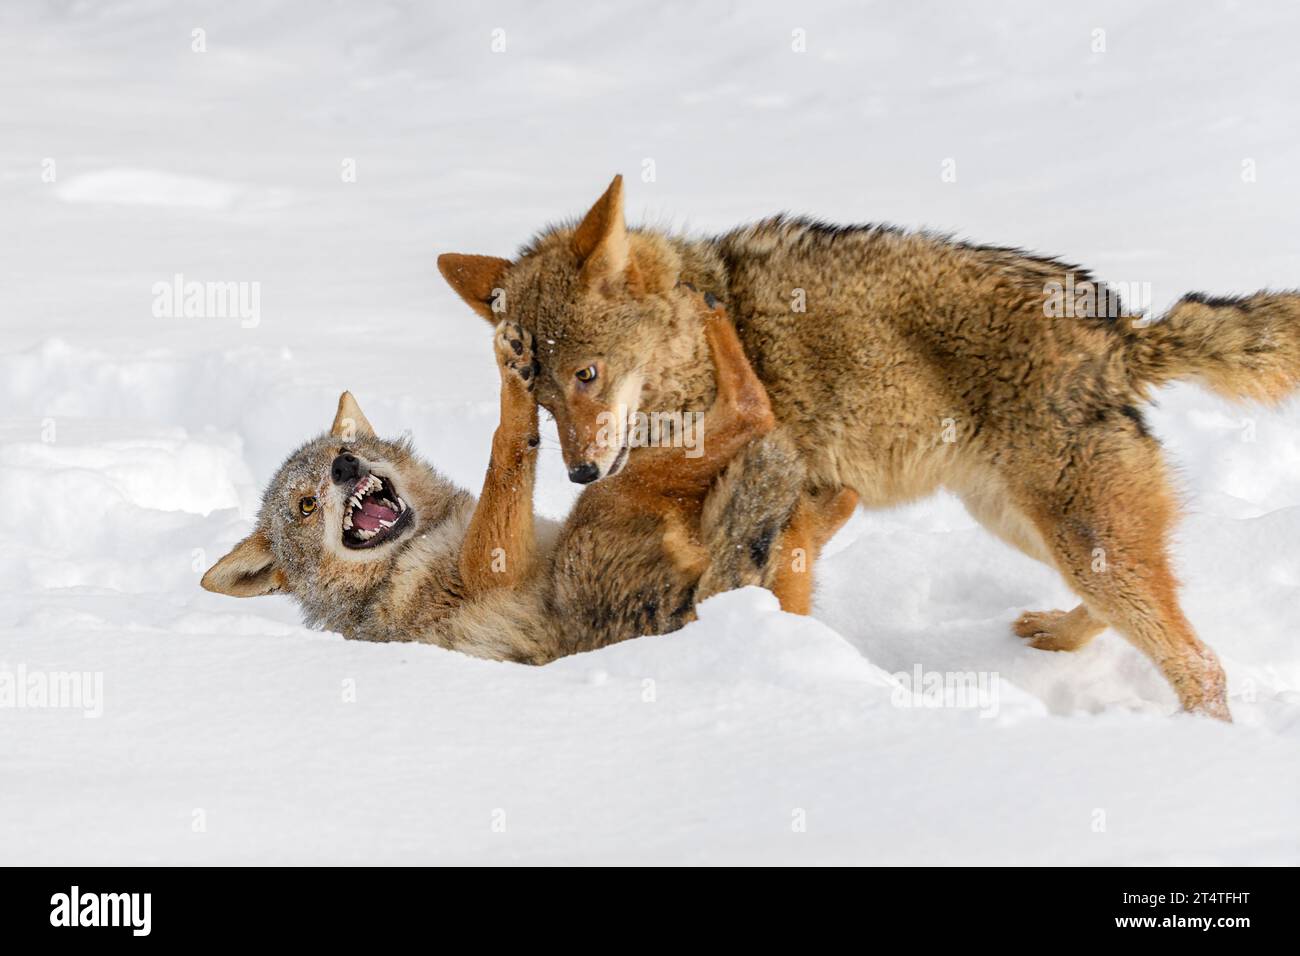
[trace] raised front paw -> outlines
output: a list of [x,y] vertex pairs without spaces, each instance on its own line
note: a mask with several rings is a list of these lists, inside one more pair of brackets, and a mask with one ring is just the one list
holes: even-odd
[[500,322],[495,330],[494,345],[497,361],[504,377],[515,376],[530,393],[535,385],[538,369],[533,347],[533,339],[530,333],[516,322],[508,320]]

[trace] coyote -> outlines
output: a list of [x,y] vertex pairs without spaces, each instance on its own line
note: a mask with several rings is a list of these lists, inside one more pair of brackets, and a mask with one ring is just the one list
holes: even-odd
[[718,309],[697,309],[696,320],[715,364],[717,392],[704,419],[705,453],[691,460],[666,447],[640,457],[618,479],[586,490],[562,527],[534,520],[532,501],[538,443],[535,361],[531,335],[513,321],[498,324],[495,351],[501,378],[501,414],[480,499],[456,487],[414,455],[409,442],[379,439],[350,392],[343,392],[331,430],[288,456],[266,490],[255,530],[206,573],[201,584],[209,590],[242,598],[282,591],[298,600],[308,623],[366,641],[423,641],[484,658],[535,664],[645,634],[666,633],[692,620],[696,603],[713,593],[751,583],[770,586],[786,606],[801,601],[805,584],[785,569],[793,548],[805,548],[807,564],[856,505],[850,495],[799,498],[799,490],[750,480],[771,471],[800,467],[792,448],[762,437],[775,423],[764,391],[747,362],[733,327]]
[[495,320],[505,313],[528,327],[540,343],[538,399],[555,417],[571,479],[584,483],[616,474],[626,459],[619,434],[599,436],[591,423],[610,408],[692,408],[706,404],[715,388],[703,338],[690,321],[691,286],[723,302],[755,370],[768,390],[781,437],[797,447],[803,467],[784,478],[821,493],[847,486],[869,507],[894,506],[947,487],[993,534],[1057,569],[1082,600],[1072,611],[1025,612],[1013,626],[1036,649],[1079,650],[1109,624],[1146,654],[1167,677],[1185,710],[1229,720],[1224,674],[1214,653],[1198,640],[1180,608],[1166,542],[1178,508],[1158,442],[1146,429],[1140,407],[1157,385],[1192,377],[1228,398],[1279,401],[1300,385],[1300,293],[1263,293],[1237,298],[1185,297],[1160,321],[1092,313],[1066,319],[1050,317],[1045,293],[1071,283],[1105,288],[1071,265],[1011,248],[981,246],[887,226],[837,226],[779,216],[712,238],[690,238],[625,227],[621,176],[580,221],[540,232],[513,261],[485,256],[442,255],[438,267],[457,293],[479,313]]

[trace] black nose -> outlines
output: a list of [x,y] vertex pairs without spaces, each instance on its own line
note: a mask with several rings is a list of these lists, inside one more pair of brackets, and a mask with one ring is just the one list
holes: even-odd
[[331,467],[331,479],[338,484],[342,484],[354,481],[360,476],[362,468],[359,461],[354,455],[346,453],[338,455],[333,461]]
[[594,462],[586,462],[569,469],[568,475],[572,482],[580,484],[585,484],[593,482],[599,475],[599,470],[597,466]]

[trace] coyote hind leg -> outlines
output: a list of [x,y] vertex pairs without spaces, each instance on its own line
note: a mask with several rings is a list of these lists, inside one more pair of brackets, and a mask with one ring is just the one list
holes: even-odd
[[852,489],[842,488],[836,491],[803,494],[781,538],[777,559],[777,566],[772,574],[771,589],[778,599],[782,610],[795,614],[811,615],[814,589],[813,566],[823,547],[853,514],[860,498]]
[[1067,463],[1049,487],[1026,488],[1021,502],[1067,581],[1081,596],[1089,616],[1114,628],[1153,661],[1175,690],[1184,710],[1230,721],[1225,675],[1213,651],[1198,639],[1179,606],[1176,583],[1167,552],[1167,536],[1177,509],[1156,444],[1144,440],[1110,433],[1083,437],[1058,460]]
[[[1027,555],[1054,567],[1055,561],[1034,524],[1009,498],[1004,487],[983,488],[962,494],[962,499],[969,513],[995,536]],[[1025,611],[1012,625],[1013,631],[1035,648],[1047,651],[1077,651],[1088,644],[1105,629],[1106,624],[1090,614],[1085,603],[1070,610]]]
[[780,560],[784,536],[796,512],[805,481],[805,468],[793,443],[780,429],[749,444],[729,465],[705,497],[700,519],[700,538],[709,563],[697,585],[696,602],[720,592],[750,585],[769,586],[774,569]]
[[750,364],[733,325],[721,305],[703,313],[704,334],[711,353],[717,386],[715,400],[701,423],[701,434],[706,436],[698,456],[685,455],[680,448],[650,447],[637,449],[618,476],[626,484],[634,484],[670,496],[703,498],[730,462],[749,445],[771,432],[776,425],[766,390]]

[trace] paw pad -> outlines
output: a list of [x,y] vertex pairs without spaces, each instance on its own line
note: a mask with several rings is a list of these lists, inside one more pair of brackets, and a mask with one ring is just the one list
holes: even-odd
[[507,320],[502,322],[497,326],[494,343],[498,363],[503,370],[518,377],[529,391],[533,389],[536,379],[537,365],[533,351],[531,334],[516,322]]

